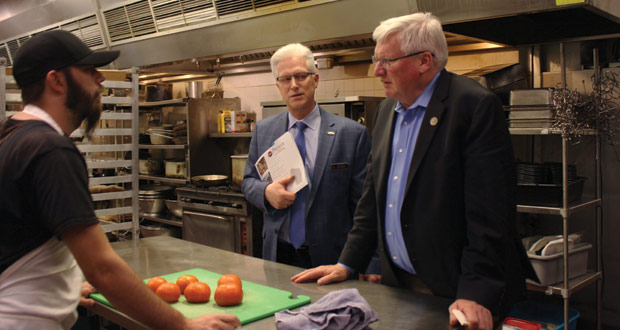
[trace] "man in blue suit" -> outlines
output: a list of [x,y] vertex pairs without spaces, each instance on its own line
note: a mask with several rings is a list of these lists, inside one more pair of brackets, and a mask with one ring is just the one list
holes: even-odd
[[[365,166],[370,150],[370,139],[366,128],[352,120],[326,112],[315,102],[314,97],[319,79],[312,52],[302,44],[289,44],[276,51],[271,59],[271,68],[281,95],[289,110],[258,122],[252,138],[242,186],[242,190],[248,200],[264,212],[263,239],[263,258],[304,268],[313,267],[337,262],[353,222],[353,214],[361,194],[366,172]],[[286,190],[286,186],[295,179],[293,175],[273,182],[261,181],[254,165],[259,157],[281,136],[290,131],[295,138],[305,163],[309,185],[295,194]],[[304,144],[299,145],[300,138]]]

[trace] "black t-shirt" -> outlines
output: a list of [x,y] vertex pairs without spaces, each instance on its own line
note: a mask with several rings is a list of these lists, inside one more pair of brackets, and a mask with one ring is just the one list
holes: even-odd
[[2,272],[17,260],[55,235],[59,238],[67,228],[77,225],[87,225],[97,223],[92,200],[88,190],[88,173],[83,157],[68,137],[59,134],[45,122],[32,120],[22,121],[8,119],[0,124],[0,272]]

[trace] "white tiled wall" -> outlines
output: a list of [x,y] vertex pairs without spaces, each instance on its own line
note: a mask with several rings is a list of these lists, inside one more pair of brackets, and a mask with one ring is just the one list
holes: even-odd
[[[315,94],[315,98],[327,98],[337,96],[385,96],[383,87],[379,79],[374,76],[374,66],[370,63],[356,63],[358,64],[338,65],[331,69],[319,70],[319,83]],[[224,76],[221,82],[224,90],[224,97],[239,97],[241,101],[241,107],[242,111],[257,112],[257,119],[262,119],[260,103],[264,101],[277,101],[281,100],[279,92],[275,85],[275,80],[272,74],[269,72],[230,76]],[[451,56],[447,66],[447,70],[459,73],[464,73],[485,66],[503,63],[518,63],[517,51],[508,52],[488,53],[464,56]],[[202,83],[207,87],[212,80]]]

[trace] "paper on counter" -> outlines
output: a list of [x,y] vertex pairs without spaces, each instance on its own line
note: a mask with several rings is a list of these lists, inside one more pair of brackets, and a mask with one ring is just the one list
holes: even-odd
[[266,150],[259,158],[255,165],[257,171],[262,181],[267,181],[272,182],[288,176],[294,174],[295,178],[287,187],[287,191],[295,193],[297,192],[308,184],[307,176],[304,164],[292,134],[287,132],[275,140],[273,146]]

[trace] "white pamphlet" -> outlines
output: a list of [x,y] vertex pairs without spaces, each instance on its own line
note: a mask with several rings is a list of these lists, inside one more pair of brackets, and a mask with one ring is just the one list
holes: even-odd
[[275,140],[273,145],[263,153],[255,164],[255,166],[262,181],[267,181],[272,182],[288,176],[292,174],[296,177],[287,187],[287,191],[295,193],[304,187],[308,184],[307,176],[303,161],[291,132],[287,132]]

